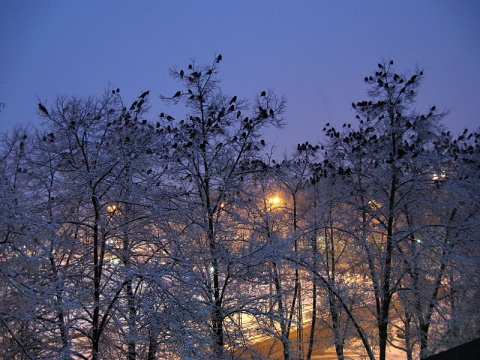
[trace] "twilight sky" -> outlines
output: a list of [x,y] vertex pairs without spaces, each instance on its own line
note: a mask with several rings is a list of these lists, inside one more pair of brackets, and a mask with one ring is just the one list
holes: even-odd
[[143,91],[150,90],[152,110],[148,118],[155,120],[158,113],[166,108],[157,97],[161,94],[171,96],[179,89],[169,76],[168,69],[175,65],[184,69],[193,57],[200,63],[210,63],[216,54],[222,54],[223,60],[220,67],[223,91],[228,94],[251,98],[265,89],[271,89],[287,98],[286,126],[284,130],[268,133],[266,140],[277,144],[277,152],[290,151],[297,143],[308,141],[315,144],[322,136],[322,128],[326,122],[340,125],[345,122],[355,123],[355,115],[351,107],[352,102],[366,99],[366,86],[362,79],[376,70],[376,64],[382,59],[394,59],[398,73],[414,69],[417,65],[425,70],[425,77],[416,106],[419,111],[426,110],[433,106],[451,111],[444,124],[456,134],[466,127],[473,130],[480,127],[480,0],[452,0],[315,1],[249,0],[236,1],[222,0],[92,1],[86,0],[52,1],[2,0],[0,4],[0,101],[6,105],[0,112],[0,133],[9,130],[14,124],[41,123],[37,114],[37,99],[52,105],[58,94],[82,96],[100,94],[108,87],[120,88],[125,102],[129,104]]

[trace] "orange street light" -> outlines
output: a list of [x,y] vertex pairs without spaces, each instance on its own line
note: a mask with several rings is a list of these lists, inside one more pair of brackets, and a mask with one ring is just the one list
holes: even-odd
[[272,210],[277,209],[281,206],[282,202],[282,199],[278,196],[275,196],[268,198],[267,201],[268,210]]
[[115,212],[118,209],[116,205],[114,204],[109,205],[107,207],[107,211],[111,213]]

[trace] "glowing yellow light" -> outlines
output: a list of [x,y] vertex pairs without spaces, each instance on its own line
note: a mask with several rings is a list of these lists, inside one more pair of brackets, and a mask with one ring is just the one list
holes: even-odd
[[279,209],[282,204],[282,199],[278,196],[275,196],[268,198],[266,202],[269,210]]
[[111,213],[116,211],[117,210],[117,206],[114,204],[110,205],[107,206],[107,211]]
[[282,200],[278,197],[274,197],[270,199],[269,198],[269,202],[273,205],[279,205],[281,201]]

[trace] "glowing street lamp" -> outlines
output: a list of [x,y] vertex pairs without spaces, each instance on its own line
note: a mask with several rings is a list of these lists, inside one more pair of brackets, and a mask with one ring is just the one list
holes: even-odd
[[269,202],[274,205],[276,205],[280,204],[281,200],[279,197],[274,197],[270,199],[269,198]]
[[272,210],[277,209],[281,206],[282,202],[282,199],[278,196],[274,196],[267,199],[268,210]]

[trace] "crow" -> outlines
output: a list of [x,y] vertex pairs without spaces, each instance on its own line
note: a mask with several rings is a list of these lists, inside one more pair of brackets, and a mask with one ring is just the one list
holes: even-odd
[[41,111],[48,116],[49,114],[46,108],[40,103],[38,105],[40,111]]

